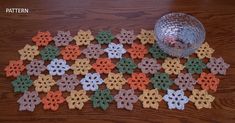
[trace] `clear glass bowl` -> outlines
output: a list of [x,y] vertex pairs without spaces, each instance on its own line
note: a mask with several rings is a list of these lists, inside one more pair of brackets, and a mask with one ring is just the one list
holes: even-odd
[[182,13],[170,13],[161,17],[157,22],[154,29],[157,40],[157,43],[160,48],[165,52],[170,55],[178,57],[186,57],[195,52],[195,50],[199,48],[205,39],[205,30],[202,24],[194,17],[190,15]]

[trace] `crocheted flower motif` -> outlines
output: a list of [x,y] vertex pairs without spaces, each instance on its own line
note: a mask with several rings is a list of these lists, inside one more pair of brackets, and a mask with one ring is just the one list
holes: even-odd
[[195,73],[199,74],[204,71],[202,70],[207,67],[206,66],[200,59],[196,58],[190,58],[190,60],[189,58],[185,64],[186,69],[187,68],[189,73],[194,74]]
[[148,52],[144,45],[134,43],[130,46],[132,47],[126,50],[130,53],[132,59],[139,58],[141,59],[145,57],[143,56],[148,53]]
[[55,45],[58,46],[65,46],[69,44],[73,39],[73,37],[71,35],[70,31],[58,31],[57,35],[54,37],[53,38],[54,42],[55,40]]
[[138,64],[138,68],[140,68],[143,73],[147,74],[148,73],[153,74],[157,72],[157,71],[161,69],[161,65],[156,63],[158,62],[154,59],[152,58],[143,58],[141,62]]
[[101,31],[101,33],[100,31],[96,37],[96,41],[97,40],[99,44],[110,44],[108,43],[112,42],[112,40],[116,37],[113,36],[111,32],[105,31]]
[[110,93],[110,90],[106,89],[104,90],[96,90],[94,95],[91,96],[91,100],[93,103],[93,107],[97,108],[98,107],[103,108],[101,109],[106,110],[109,106],[108,102],[109,103],[113,101],[113,97]]
[[135,34],[134,36],[134,31],[132,30],[128,31],[124,29],[121,29],[121,30],[120,34],[117,34],[116,37],[119,41],[120,43],[125,44],[132,44],[133,42],[136,38]]
[[99,44],[89,44],[86,49],[83,50],[82,53],[85,54],[86,58],[90,59],[94,58],[95,59],[99,58],[101,54],[102,55],[104,52],[102,48],[101,50],[101,45]]
[[90,62],[90,60],[88,59],[77,59],[73,65],[71,66],[71,70],[72,69],[74,74],[79,75],[77,74],[84,75],[88,73],[88,71],[93,67],[89,64]]
[[64,60],[76,60],[77,58],[81,53],[78,46],[74,45],[67,45],[64,49],[60,50],[62,51],[60,52],[63,57]]
[[108,57],[111,58],[122,58],[122,56],[125,52],[126,54],[126,50],[124,49],[122,44],[119,44],[111,43],[107,46],[109,47],[103,50],[108,53]]
[[49,70],[50,75],[61,75],[65,74],[66,71],[70,69],[70,66],[66,64],[66,61],[62,59],[54,59],[49,63],[51,64],[47,65],[47,69]]
[[23,61],[21,60],[11,60],[10,62],[9,60],[9,65],[5,67],[4,71],[6,72],[6,76],[9,77],[11,76],[16,77],[20,75],[21,73],[25,68],[24,64],[23,66]]
[[26,44],[23,49],[19,50],[18,51],[21,56],[20,57],[21,60],[27,60],[32,61],[33,60],[35,56],[39,54],[38,47],[39,46],[33,46]]
[[45,46],[49,44],[49,42],[51,42],[53,38],[52,39],[51,35],[49,31],[44,32],[40,32],[40,31],[36,34],[38,35],[36,35],[32,38],[33,42],[35,42],[37,46]]
[[31,80],[29,75],[22,75],[18,76],[13,82],[12,80],[12,84],[14,87],[14,92],[24,92],[28,90],[28,89],[32,84],[32,80]]
[[162,99],[162,96],[159,94],[157,89],[153,89],[151,90],[145,89],[147,90],[143,90],[143,94],[139,96],[139,100],[143,102],[143,104],[142,102],[144,108],[149,108],[158,109],[159,105],[158,101],[159,103]]
[[27,74],[29,75],[33,75],[38,76],[42,72],[46,70],[46,66],[44,65],[44,61],[43,60],[39,60],[35,59],[33,60],[27,65],[26,66]]
[[63,103],[65,101],[64,97],[63,97],[61,92],[59,91],[54,91],[56,92],[50,91],[49,91],[46,96],[42,98],[42,103],[44,104],[43,108],[46,110],[52,109],[50,110],[55,111],[59,108],[59,104]]
[[194,88],[195,83],[196,85],[196,80],[193,78],[191,74],[187,73],[186,74],[180,73],[176,79],[174,81],[175,84],[178,85],[179,88],[183,90],[188,90],[186,89],[190,90],[193,90]]
[[122,87],[127,81],[126,80],[121,73],[115,73],[117,74],[113,73],[109,73],[107,78],[105,80],[104,78],[104,83],[105,83],[107,88],[111,90],[114,89],[118,90],[122,89]]
[[135,62],[128,58],[124,58],[120,59],[120,60],[116,65],[117,69],[118,67],[119,72],[124,73],[126,73],[131,74],[136,67],[137,67],[135,63],[133,63]]
[[161,50],[159,46],[155,44],[153,44],[152,47],[149,48],[149,52],[150,52],[153,58],[159,59],[162,58],[160,59],[165,59],[168,55],[162,50]]
[[47,75],[41,74],[38,76],[38,80],[37,78],[33,83],[34,87],[35,85],[35,90],[38,92],[46,92],[50,91],[51,87],[57,83],[53,80],[53,79],[51,75]]
[[57,81],[57,85],[59,86],[59,90],[62,91],[68,91],[69,92],[75,89],[75,87],[79,84],[79,80],[78,80],[76,75],[72,74],[74,75],[63,74],[65,75],[62,75],[61,79]]
[[118,94],[114,96],[114,98],[117,103],[117,108],[123,108],[128,110],[132,110],[133,108],[133,103],[136,103],[138,101],[138,97],[134,94],[134,90],[132,89],[127,90],[121,89]]
[[41,55],[43,60],[52,60],[56,58],[58,56],[59,56],[60,53],[59,48],[56,47],[51,45],[46,46],[44,49],[43,48],[40,52],[40,56]]
[[162,68],[164,69],[166,73],[171,74],[175,74],[176,75],[180,73],[182,69],[183,71],[184,67],[180,62],[180,59],[176,58],[171,59],[173,58],[166,58],[164,61],[163,65],[162,63]]
[[87,91],[89,90],[94,91],[96,91],[98,89],[98,85],[102,84],[103,82],[103,80],[100,75],[101,74],[95,73],[91,74],[93,73],[89,73],[85,75],[85,78],[84,78],[80,81],[83,86],[83,89]]
[[206,42],[205,43],[201,45],[202,46],[198,48],[195,52],[197,55],[199,59],[207,58],[211,58],[212,54],[214,51],[214,49],[210,48],[209,44]]
[[97,73],[103,74],[101,73],[107,74],[111,72],[111,70],[115,68],[115,64],[113,64],[111,60],[107,58],[100,58],[95,61],[97,62],[92,65],[93,69],[95,69]]
[[195,89],[192,91],[192,94],[189,98],[190,101],[194,103],[197,109],[207,108],[211,108],[211,104],[214,100],[216,98],[212,96],[208,94],[209,93],[205,90],[200,90],[202,91]]
[[173,81],[172,81],[167,73],[158,73],[153,75],[155,76],[150,79],[151,83],[153,83],[154,87],[154,88],[166,90],[173,84]]
[[16,102],[20,104],[19,109],[19,111],[29,111],[33,112],[35,108],[35,106],[39,104],[41,101],[39,97],[38,96],[38,92],[34,91],[31,92],[27,91],[25,92],[24,92],[23,96],[22,96],[17,100],[18,101]]
[[127,83],[129,84],[131,88],[135,90],[137,89],[142,91],[142,90],[146,89],[146,87],[148,84],[150,80],[149,79],[144,73],[132,73],[131,78],[129,78],[127,79]]
[[147,43],[151,44],[155,43],[155,38],[153,30],[149,30],[141,29],[141,31],[139,35],[137,35],[137,38],[141,40],[139,41],[143,44],[147,44]]
[[174,91],[174,90],[169,89],[168,88],[167,93],[168,94],[164,95],[163,100],[167,102],[168,104],[169,109],[173,109],[184,110],[184,105],[189,101],[188,97],[184,96],[184,91],[182,90],[178,90]]
[[220,80],[217,78],[216,78],[214,74],[210,73],[208,74],[203,72],[203,74],[202,72],[200,76],[197,80],[197,83],[200,84],[202,89],[207,90],[211,89],[211,90],[215,91],[217,90],[217,86],[218,86]]
[[211,73],[216,74],[220,74],[225,75],[226,74],[226,70],[230,67],[230,65],[224,62],[223,58],[219,57],[221,58],[216,58],[212,57],[212,59],[211,57],[209,63],[207,63],[207,67],[210,68]]
[[95,39],[94,38],[90,30],[85,31],[81,30],[79,30],[77,34],[74,38],[75,41],[76,39],[76,44],[79,45],[86,45],[90,44],[91,41]]
[[69,109],[77,109],[81,110],[83,108],[85,101],[86,103],[89,99],[90,98],[86,95],[86,91],[82,90],[77,91],[75,90],[71,90],[70,96],[67,97],[66,100],[68,104]]

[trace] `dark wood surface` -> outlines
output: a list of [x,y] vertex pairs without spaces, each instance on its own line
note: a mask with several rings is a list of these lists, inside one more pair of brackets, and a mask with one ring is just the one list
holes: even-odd
[[[40,123],[52,122],[50,123],[69,122],[83,123],[87,122],[106,123],[124,123],[128,122],[137,123],[144,123],[163,122],[168,123],[172,122],[177,123],[193,122],[197,123],[201,122],[226,123],[230,123],[235,122],[235,34],[235,0],[143,0],[91,0],[77,1],[73,0],[65,1],[59,1],[53,0],[49,1],[37,0],[39,1],[23,0],[1,0],[0,3],[0,89],[0,123],[20,122],[27,123],[35,122]],[[149,109],[144,109],[140,102],[136,103],[133,111],[129,111],[117,109],[114,101],[110,106],[108,110],[104,111],[92,108],[91,102],[86,103],[82,111],[74,110],[69,110],[66,104],[61,105],[58,111],[55,112],[42,110],[42,104],[36,107],[35,112],[19,112],[16,101],[21,95],[13,93],[11,82],[14,78],[6,78],[3,69],[7,65],[9,60],[14,60],[19,58],[17,51],[23,47],[27,43],[32,44],[31,37],[39,30],[43,31],[48,30],[55,34],[57,30],[70,30],[74,36],[79,29],[91,29],[95,34],[100,30],[106,29],[110,30],[114,33],[118,33],[121,28],[128,29],[134,29],[136,33],[142,28],[149,29],[153,29],[156,20],[164,14],[171,12],[183,12],[188,13],[198,18],[204,25],[207,31],[206,40],[215,50],[214,56],[218,57],[222,56],[231,66],[228,71],[226,76],[219,76],[221,82],[216,93],[210,93],[216,97],[212,105],[213,109],[208,109],[196,110],[192,103],[187,103],[185,111],[171,110],[167,109],[166,103],[161,102],[159,110]],[[5,13],[5,8],[20,7],[31,9],[29,14],[9,14]]]

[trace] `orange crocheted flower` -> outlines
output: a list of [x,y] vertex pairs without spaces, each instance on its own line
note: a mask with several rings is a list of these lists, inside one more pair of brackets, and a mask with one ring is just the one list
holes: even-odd
[[96,64],[95,62],[92,66],[96,71],[96,72],[102,74],[100,73],[105,73],[106,74],[110,73],[113,68],[115,68],[115,63],[114,65],[111,61],[111,59],[105,58],[100,58],[96,60]]
[[39,31],[36,36],[35,35],[32,39],[34,43],[35,42],[37,46],[44,46],[48,45],[50,41],[52,41],[53,38],[52,37],[50,32],[49,31],[43,32],[41,32]]
[[16,60],[11,60],[10,62],[9,60],[9,65],[4,68],[6,69],[4,69],[6,73],[6,76],[9,77],[11,76],[16,77],[21,74],[21,73],[25,68],[24,64],[23,66],[23,61],[22,60],[18,60],[14,61]]
[[68,60],[76,60],[77,58],[81,53],[78,46],[74,45],[67,45],[62,51],[61,49],[61,53],[63,57],[63,59]]
[[131,58],[135,59],[136,58],[140,58],[140,59],[144,58],[144,55],[148,53],[148,52],[144,45],[133,43],[131,47],[131,49],[130,47],[127,51],[130,53],[131,57]]
[[49,91],[46,96],[42,98],[42,103],[44,104],[43,108],[46,110],[50,109],[54,111],[55,111],[59,108],[59,104],[63,103],[65,101],[64,97],[63,97],[61,92],[59,91],[54,91],[56,92],[50,91]]
[[197,83],[201,85],[202,89],[207,90],[211,89],[211,90],[215,91],[217,90],[217,86],[218,86],[220,80],[219,79],[215,77],[216,76],[211,73],[208,74],[203,72],[203,74],[202,72],[200,76],[197,80]]
[[149,81],[149,77],[148,79],[147,76],[143,73],[133,73],[131,77],[132,78],[128,78],[127,82],[130,86],[132,89],[137,89],[142,90],[146,89],[146,87],[150,80]]

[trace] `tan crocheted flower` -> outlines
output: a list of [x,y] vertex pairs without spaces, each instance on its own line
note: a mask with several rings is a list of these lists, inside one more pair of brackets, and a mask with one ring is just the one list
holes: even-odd
[[180,62],[180,59],[176,58],[166,58],[164,61],[163,65],[162,63],[162,68],[164,69],[166,73],[171,74],[175,74],[176,75],[180,73],[182,69],[183,71],[184,67]]
[[35,90],[38,92],[46,92],[50,91],[51,87],[52,86],[56,84],[56,83],[53,79],[51,75],[47,75],[41,74],[37,77],[39,78],[33,82],[34,87],[35,85]]
[[141,33],[138,35],[137,36],[138,39],[140,39],[140,42],[143,44],[147,44],[147,43],[151,44],[155,43],[156,38],[155,37],[153,30],[149,30],[141,29]]
[[207,58],[211,58],[212,56],[213,51],[214,53],[214,49],[211,48],[207,42],[205,42],[205,43],[201,45],[202,46],[198,48],[195,52],[197,55],[199,59]]
[[157,89],[153,89],[151,90],[145,89],[147,90],[144,90],[142,95],[139,96],[139,100],[143,102],[143,104],[142,102],[144,108],[149,108],[158,109],[159,105],[158,101],[159,102],[162,100],[162,96],[159,94]]
[[189,98],[190,101],[194,103],[197,109],[206,108],[211,108],[211,102],[214,102],[212,101],[216,98],[208,94],[209,93],[205,90],[201,90],[201,91],[197,89],[194,89],[192,92],[192,94]]
[[23,49],[19,50],[18,51],[21,56],[20,57],[21,60],[28,60],[32,61],[33,60],[35,56],[39,54],[38,47],[39,46],[33,46],[26,44]]
[[118,90],[122,89],[122,87],[127,81],[123,76],[121,73],[115,73],[117,74],[113,73],[109,73],[107,78],[105,80],[104,78],[104,83],[105,83],[108,89],[113,89]]
[[89,99],[90,98],[86,95],[86,91],[85,90],[81,90],[77,91],[76,90],[72,90],[70,94],[71,95],[67,97],[66,100],[68,103],[69,110],[70,109],[76,109],[76,108],[80,110],[83,108],[84,104],[85,101],[86,103]]
[[74,72],[74,74],[79,75],[77,74],[86,75],[84,74],[88,73],[88,71],[93,67],[89,64],[90,62],[90,60],[85,58],[83,59],[77,59],[73,65],[72,64],[71,68]]
[[79,30],[79,31],[75,37],[74,36],[74,40],[76,40],[76,44],[79,45],[86,45],[90,44],[91,41],[94,40],[94,36],[92,34],[90,30],[85,31],[81,30]]

